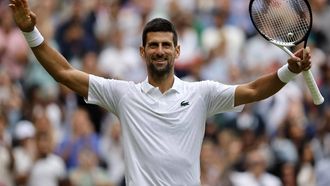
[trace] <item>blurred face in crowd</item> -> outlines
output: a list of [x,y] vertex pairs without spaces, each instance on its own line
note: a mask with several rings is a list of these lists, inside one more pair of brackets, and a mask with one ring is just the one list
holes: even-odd
[[255,177],[259,177],[260,176],[265,172],[266,168],[266,161],[263,155],[260,151],[256,150],[253,150],[247,154],[247,162],[248,170],[252,173],[253,173]]
[[174,63],[175,59],[179,56],[180,52],[180,46],[175,46],[173,39],[173,33],[169,32],[149,32],[147,35],[146,44],[140,48],[140,54],[145,60],[147,66],[148,74],[155,77],[161,77],[171,74],[169,73],[174,73]]
[[44,132],[46,133],[37,134],[36,139],[36,143],[39,156],[40,157],[45,157],[50,153],[52,152],[53,143],[52,142],[52,136],[48,133]]
[[82,136],[89,135],[93,130],[92,128],[92,124],[88,114],[84,109],[78,109],[74,112],[72,120],[73,135],[76,135],[76,137],[80,137]]

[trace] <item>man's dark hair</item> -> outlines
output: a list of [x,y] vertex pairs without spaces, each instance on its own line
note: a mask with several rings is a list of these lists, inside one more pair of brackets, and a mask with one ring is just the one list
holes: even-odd
[[153,19],[146,24],[143,31],[142,38],[143,46],[147,46],[146,45],[147,34],[150,32],[169,32],[173,33],[173,40],[174,46],[177,46],[178,36],[174,25],[169,21],[165,19],[161,18],[157,18]]

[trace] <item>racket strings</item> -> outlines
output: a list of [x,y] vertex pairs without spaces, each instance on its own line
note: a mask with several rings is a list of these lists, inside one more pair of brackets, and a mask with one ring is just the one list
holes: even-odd
[[298,0],[255,0],[252,4],[251,8],[251,12],[252,18],[256,26],[264,35],[270,39],[285,43],[290,43],[295,42],[301,40],[305,36],[308,31],[310,27],[310,22],[309,10],[307,6],[304,1]]

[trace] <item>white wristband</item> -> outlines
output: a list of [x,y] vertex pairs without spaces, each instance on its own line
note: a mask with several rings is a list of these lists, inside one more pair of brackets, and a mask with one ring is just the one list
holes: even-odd
[[35,26],[34,29],[30,32],[22,32],[27,42],[30,47],[35,47],[40,45],[44,40],[43,36],[41,34],[37,28]]
[[277,74],[279,78],[283,83],[287,83],[294,78],[297,74],[290,71],[288,67],[288,64],[285,65],[278,69]]

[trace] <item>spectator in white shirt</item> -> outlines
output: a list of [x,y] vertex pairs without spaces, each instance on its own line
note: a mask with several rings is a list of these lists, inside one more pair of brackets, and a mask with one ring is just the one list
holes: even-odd
[[246,156],[246,161],[247,169],[245,172],[241,173],[233,173],[231,178],[234,185],[235,186],[282,186],[281,182],[279,178],[271,174],[266,171],[266,158],[262,152],[258,149],[254,149],[254,150],[249,151]]
[[52,135],[48,132],[37,132],[36,137],[37,155],[28,178],[28,186],[61,186],[65,185],[66,181],[66,175],[65,164],[63,160],[57,155],[53,154],[53,142]]

